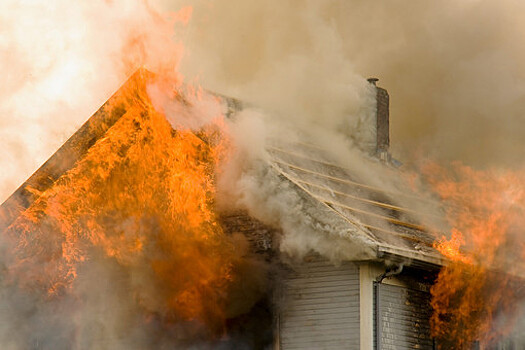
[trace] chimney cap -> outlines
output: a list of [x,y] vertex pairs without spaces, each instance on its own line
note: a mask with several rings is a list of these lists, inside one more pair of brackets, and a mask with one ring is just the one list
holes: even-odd
[[376,86],[376,82],[380,79],[373,77],[371,77],[367,79],[368,82],[373,85]]

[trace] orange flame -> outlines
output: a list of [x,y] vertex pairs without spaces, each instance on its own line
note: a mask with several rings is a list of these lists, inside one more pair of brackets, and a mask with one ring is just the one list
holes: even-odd
[[[72,152],[55,174],[51,164],[52,180],[44,175],[36,181],[45,184],[32,190],[31,205],[20,214],[0,236],[2,303],[11,303],[10,297],[27,296],[31,302],[19,304],[39,311],[48,319],[47,308],[61,309],[55,319],[68,320],[56,328],[69,334],[63,341],[72,343],[80,332],[91,340],[98,336],[106,342],[109,335],[130,339],[133,332],[152,334],[150,341],[160,335],[186,343],[190,338],[217,337],[233,324],[231,320],[249,311],[263,293],[265,280],[252,270],[260,272],[264,264],[250,256],[242,238],[225,235],[215,216],[215,181],[218,165],[229,151],[227,131],[216,100],[198,89],[183,87],[178,67],[183,52],[182,35],[192,14],[191,6],[170,14],[160,14],[149,0],[100,0],[75,3],[61,0],[9,6],[11,10],[5,24],[9,48],[8,65],[14,74],[9,75],[0,109],[10,121],[1,136],[14,146],[9,148],[3,179],[13,177],[10,187],[26,179],[34,163],[23,169],[17,164],[35,158],[39,164],[59,145],[60,136],[74,131],[82,119],[104,101],[123,79],[142,66],[160,74],[152,80],[145,76],[137,76],[81,129],[88,135],[71,138]],[[96,320],[115,317],[102,331],[91,325],[92,306],[102,309],[103,317],[97,314]],[[25,331],[16,332],[23,348],[37,346],[24,338]],[[24,324],[36,319],[14,308]],[[13,192],[0,180],[0,196]],[[27,327],[29,333],[40,334],[39,324]],[[99,290],[97,277],[106,282]],[[235,292],[243,297],[233,301]],[[203,116],[201,111],[214,111]],[[24,155],[24,145],[30,145]],[[93,141],[91,131],[98,139]]]
[[451,262],[440,273],[435,284],[431,289],[434,312],[431,322],[433,336],[442,340],[444,348],[469,349],[474,341],[478,341],[482,348],[492,345],[511,330],[516,316],[516,303],[523,297],[516,286],[519,280],[520,265],[525,255],[525,246],[521,230],[525,222],[525,186],[523,172],[513,172],[477,171],[471,168],[456,164],[452,173],[434,164],[427,164],[424,172],[433,188],[448,205],[447,217],[453,229],[449,240],[443,237],[433,245]]
[[0,201],[4,200],[62,143],[69,134],[73,133],[86,117],[105,101],[124,79],[141,66],[164,75],[179,75],[178,66],[184,52],[184,34],[192,13],[192,7],[185,7],[176,12],[163,13],[159,11],[157,2],[146,0],[93,0],[74,3],[66,0],[33,0],[28,2],[7,0],[0,2],[0,19],[2,34],[0,64],[4,73],[0,90],[0,137],[4,153],[0,159]]
[[[144,76],[136,75],[136,79],[104,109],[103,113],[117,113],[122,115],[101,140],[95,143],[81,159],[15,221],[7,231],[12,247],[8,275],[10,282],[31,290],[47,291],[48,298],[57,298],[63,294],[72,292],[80,266],[101,253],[103,258],[111,260],[148,281],[149,287],[131,291],[147,315],[154,315],[167,323],[194,319],[207,325],[212,332],[220,332],[225,316],[226,292],[233,279],[232,268],[235,262],[235,250],[229,238],[223,233],[214,213],[214,200],[215,194],[214,175],[217,164],[227,153],[227,137],[220,119],[213,120],[196,133],[186,129],[173,130],[165,116],[154,109],[146,92]],[[180,103],[189,103],[175,92]]]
[[468,264],[472,264],[473,262],[471,258],[460,251],[461,246],[465,244],[465,242],[462,233],[455,229],[452,229],[451,237],[448,241],[444,236],[436,242],[435,241],[434,247],[439,251],[447,258],[453,261],[457,261]]

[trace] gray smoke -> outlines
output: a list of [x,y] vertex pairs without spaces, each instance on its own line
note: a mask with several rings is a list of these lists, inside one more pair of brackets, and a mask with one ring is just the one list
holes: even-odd
[[[343,110],[356,108],[356,77],[377,76],[392,96],[391,104],[393,152],[405,161],[431,156],[443,160],[459,160],[477,166],[521,164],[525,121],[522,111],[525,98],[523,61],[525,53],[520,44],[525,29],[520,15],[525,9],[525,2],[511,0],[495,1],[486,0],[413,2],[409,0],[389,1],[307,1],[295,0],[252,2],[237,0],[215,2],[191,1],[194,8],[194,17],[186,33],[188,53],[182,65],[184,71],[198,74],[204,85],[215,90],[255,102],[264,107],[286,111],[290,118],[304,118],[304,114],[322,123],[331,123]],[[179,6],[180,1],[162,1],[167,8]]]

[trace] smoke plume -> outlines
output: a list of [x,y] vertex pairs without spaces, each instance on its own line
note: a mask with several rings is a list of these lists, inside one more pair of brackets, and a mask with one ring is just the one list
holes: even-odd
[[[184,71],[198,74],[205,86],[254,102],[270,109],[280,109],[291,118],[316,120],[320,124],[333,124],[343,111],[352,113],[358,104],[360,77],[377,76],[391,94],[391,124],[393,153],[405,161],[430,156],[442,160],[459,160],[474,166],[500,165],[511,166],[521,162],[525,124],[522,109],[525,98],[523,85],[525,52],[519,44],[525,29],[519,14],[523,12],[525,4],[519,1],[507,0],[496,2],[487,0],[414,2],[407,0],[393,1],[301,1],[297,0],[253,2],[231,0],[224,2],[194,1],[194,18],[187,31],[188,53],[182,67]],[[165,1],[166,6],[179,2]]]
[[[510,0],[495,2],[483,0],[414,3],[409,1],[381,2],[355,1],[290,1],[249,2],[235,1],[220,4],[200,1],[194,3],[195,17],[187,32],[188,54],[182,64],[183,70],[200,76],[204,85],[269,110],[294,124],[310,129],[327,148],[337,149],[331,141],[345,134],[355,140],[362,129],[348,127],[366,119],[366,107],[371,96],[364,81],[366,76],[377,76],[391,94],[391,137],[393,155],[411,166],[430,158],[446,165],[451,161],[461,161],[477,168],[494,169],[505,174],[505,167],[521,171],[523,165],[522,154],[525,125],[522,109],[525,101],[524,79],[525,71],[520,63],[525,60],[525,51],[518,45],[525,30],[519,15],[525,8],[525,4]],[[335,151],[352,170],[362,174],[388,188],[400,189],[388,176],[382,176],[347,150]],[[334,248],[323,249],[321,243],[309,244],[306,237],[295,240],[296,253],[316,246],[327,256],[336,260]],[[507,270],[520,261],[519,254],[509,254],[508,247],[498,247],[501,255],[513,258],[505,263]],[[512,230],[504,233],[505,240],[523,240],[523,233]],[[272,185],[270,180],[251,186],[264,193],[265,185]],[[460,225],[452,221],[448,227],[441,226],[440,230]],[[253,212],[263,211],[264,206],[259,203]],[[298,202],[281,201],[291,207]],[[517,188],[524,188],[523,181],[518,181]],[[274,132],[266,129],[269,136],[275,136]],[[266,207],[275,208],[270,202]],[[296,223],[292,227],[302,227]]]

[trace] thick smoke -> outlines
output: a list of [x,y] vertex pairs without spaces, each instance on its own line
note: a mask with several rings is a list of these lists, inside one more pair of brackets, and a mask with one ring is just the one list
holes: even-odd
[[[260,108],[259,112],[247,108],[232,123],[234,143],[239,152],[223,178],[222,187],[230,196],[226,202],[234,202],[248,209],[252,215],[285,231],[280,249],[299,258],[312,249],[338,263],[341,259],[366,255],[366,249],[354,247],[346,249],[337,236],[339,231],[337,223],[320,223],[307,215],[302,219],[292,213],[306,213],[305,205],[292,188],[287,191],[288,183],[267,169],[267,157],[265,150],[268,140],[305,141],[305,136],[320,147],[330,151],[330,156],[335,163],[352,170],[357,178],[364,179],[372,185],[406,193],[406,187],[395,173],[387,171],[366,159],[366,153],[375,153],[375,140],[369,140],[374,128],[375,88],[369,84],[348,53],[347,33],[342,31],[334,14],[339,11],[335,2],[329,4],[310,1],[260,2],[256,3],[236,2],[222,4],[197,1],[193,3],[194,17],[186,32],[187,52],[181,63],[181,70],[188,76],[199,76],[202,84],[213,91],[238,98],[246,105]],[[325,240],[310,232],[319,232],[321,228],[336,234]],[[387,228],[385,223],[379,219],[375,226]],[[436,209],[418,207],[418,211],[428,211]],[[402,203],[406,207],[413,207],[415,203]]]
[[[414,2],[409,0],[391,1],[302,1],[296,0],[251,2],[232,0],[222,2],[194,1],[194,18],[187,31],[188,55],[182,66],[188,72],[198,73],[205,86],[255,102],[264,107],[283,110],[293,118],[306,118],[331,125],[343,110],[355,108],[360,76],[377,76],[391,94],[392,136],[393,152],[405,161],[430,155],[445,160],[460,160],[475,166],[496,165],[510,166],[521,162],[525,124],[522,110],[525,94],[523,86],[525,52],[520,44],[525,29],[520,16],[525,9],[525,2],[506,0],[496,2],[488,0]],[[179,1],[163,1],[168,5]]]
[[[231,124],[230,129],[235,151],[222,170],[219,183],[219,203],[223,210],[242,208],[247,210],[250,215],[282,232],[276,239],[276,244],[285,257],[296,259],[302,258],[312,251],[318,253],[336,263],[346,260],[363,260],[374,254],[370,241],[358,235],[358,227],[349,228],[348,223],[332,213],[330,209],[323,204],[304,195],[303,191],[281,176],[277,170],[270,165],[271,161],[265,149],[269,142],[278,138],[285,138],[287,142],[300,140],[297,128],[292,127],[256,110],[248,109],[239,113]],[[340,144],[331,134],[330,142],[335,151]],[[344,142],[344,152],[348,155],[349,144]],[[316,137],[322,136],[319,132]]]
[[[225,3],[195,2],[195,18],[188,30],[188,55],[182,66],[184,71],[199,75],[204,85],[274,112],[294,124],[313,130],[318,137],[324,146],[333,147],[333,140],[345,133],[356,140],[356,131],[364,131],[349,126],[366,119],[366,107],[370,97],[364,78],[368,76],[378,76],[391,95],[391,134],[393,154],[409,164],[432,158],[445,164],[452,160],[458,160],[479,168],[521,168],[525,125],[522,110],[525,99],[523,62],[525,53],[519,46],[524,28],[519,14],[525,10],[525,3],[508,0],[497,2],[482,0],[415,3],[411,1],[381,2],[357,1],[290,1],[255,2],[231,1]],[[266,208],[274,209],[284,203],[282,229],[292,220],[285,208],[297,208],[298,201],[287,195],[286,189],[267,178],[263,181],[248,183],[254,191],[248,193],[262,195],[245,202],[254,206],[253,214],[267,215],[275,220],[279,215],[265,211],[260,199],[279,197],[278,203],[266,202]],[[296,238],[293,245],[282,244],[283,249],[300,255],[311,247],[337,261],[337,249],[325,249],[320,242],[310,242],[304,225],[312,227],[312,223],[292,223],[283,237],[294,238],[293,233],[299,231],[306,234]],[[347,150],[333,152],[345,159],[341,162],[382,187],[399,188],[386,173],[383,177]],[[264,128],[256,126],[250,131],[244,130],[242,134],[249,135]],[[249,149],[257,149],[258,140]],[[266,130],[268,135],[275,136],[274,132]]]

